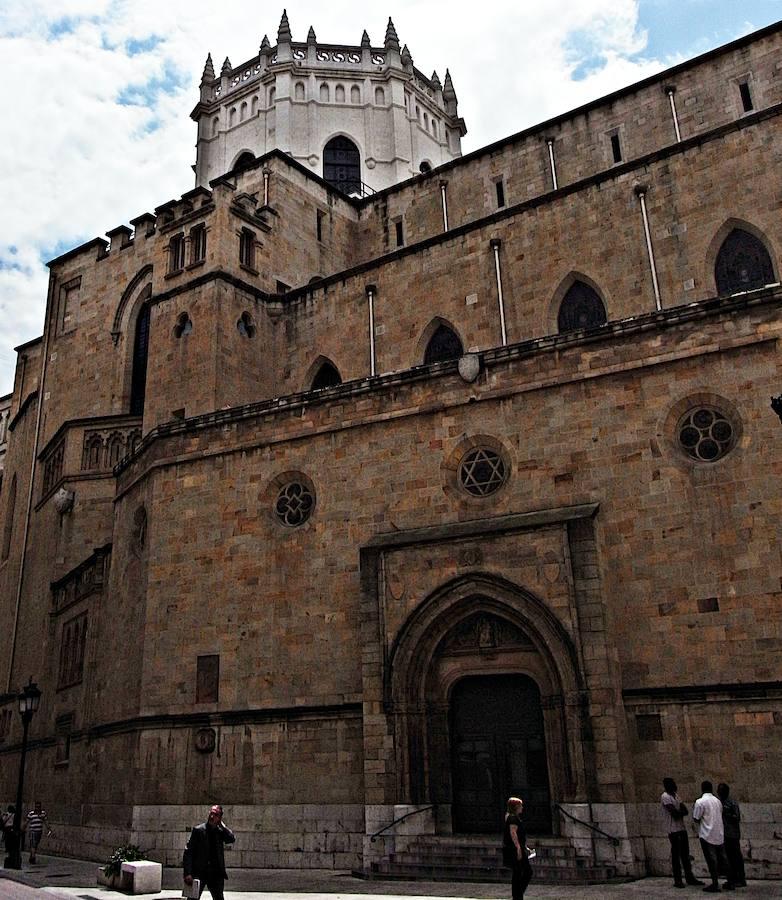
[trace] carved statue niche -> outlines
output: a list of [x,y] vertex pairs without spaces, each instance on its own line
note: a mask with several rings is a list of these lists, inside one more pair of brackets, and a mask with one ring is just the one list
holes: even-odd
[[454,655],[478,652],[487,653],[502,649],[532,648],[533,644],[516,626],[501,618],[485,613],[479,613],[466,619],[449,632],[441,644],[441,652],[445,655]]

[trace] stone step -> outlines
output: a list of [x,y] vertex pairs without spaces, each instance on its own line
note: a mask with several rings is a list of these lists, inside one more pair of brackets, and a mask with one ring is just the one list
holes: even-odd
[[[364,873],[365,877],[387,880],[408,880],[459,881],[499,883],[508,883],[510,879],[510,871],[496,867],[467,866],[432,864],[405,864],[387,861],[373,864],[370,873]],[[569,866],[565,867],[534,865],[535,881],[539,883],[580,884],[603,883],[626,880],[617,878],[615,868],[607,866]]]
[[[476,846],[467,846],[461,847],[452,845],[448,846],[434,845],[421,843],[416,840],[410,844],[406,849],[417,852],[457,857],[464,856],[502,856],[502,848],[496,845]],[[539,856],[555,857],[560,856],[574,857],[578,855],[572,845],[558,846],[550,846],[543,844],[529,843],[528,846],[533,847]]]
[[[430,863],[433,859],[440,860],[446,864],[463,863],[469,865],[490,865],[502,866],[502,854],[498,850],[482,852],[473,851],[465,853],[449,852],[444,851],[434,855],[428,848],[418,848],[413,845],[403,851],[389,854],[389,858],[393,861],[423,863]],[[552,852],[548,848],[536,849],[538,862],[553,865],[577,865],[587,861],[585,858],[579,857],[571,850],[566,852],[558,848]]]

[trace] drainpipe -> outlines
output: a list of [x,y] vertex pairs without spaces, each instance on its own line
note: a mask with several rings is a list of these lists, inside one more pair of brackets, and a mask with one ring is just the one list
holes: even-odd
[[370,364],[370,377],[376,376],[376,359],[375,336],[374,311],[374,299],[377,289],[375,285],[371,284],[366,286],[366,292],[368,300],[369,330]]
[[553,189],[557,191],[558,187],[554,153],[554,138],[547,138],[546,141],[548,149],[551,176]]
[[649,262],[652,278],[656,310],[661,310],[661,300],[654,255],[650,232],[647,209],[645,199],[648,187],[643,185],[639,185],[634,188],[640,204]]
[[52,313],[54,306],[55,276],[50,272],[45,321],[45,331],[39,382],[34,443],[30,464],[28,492],[27,497],[19,572],[17,582],[11,652],[9,662],[7,688],[9,694],[13,689],[12,683],[18,632],[18,627],[25,570],[26,556],[29,538],[30,523],[33,499],[36,464],[39,449],[42,414],[45,395],[45,380],[48,360],[51,331],[54,325]]
[[448,224],[447,201],[446,191],[448,182],[441,180],[439,184],[440,185],[444,231],[448,231],[449,227]]
[[675,86],[667,86],[665,90],[669,100],[672,115],[676,138],[677,142],[681,142],[681,136],[674,96],[676,91]]
[[507,346],[507,339],[502,286],[500,259],[500,253],[501,241],[498,237],[490,240],[490,246],[494,254],[495,271],[499,309],[501,332],[502,345]]

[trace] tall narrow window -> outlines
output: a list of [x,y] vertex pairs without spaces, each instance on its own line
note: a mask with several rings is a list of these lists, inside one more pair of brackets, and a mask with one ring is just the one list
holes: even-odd
[[11,480],[6,507],[6,512],[3,532],[2,553],[0,560],[6,560],[9,556],[15,512],[16,495],[17,487],[17,477],[15,472]]
[[618,163],[622,161],[622,153],[619,136],[618,134],[611,134],[610,139],[613,162]]
[[244,268],[255,269],[255,235],[250,229],[243,228],[240,234],[240,242],[239,251],[240,263]]
[[715,278],[718,294],[723,295],[759,288],[776,281],[770,256],[765,246],[755,235],[736,227],[727,237],[720,248],[715,265]]
[[505,206],[505,198],[504,183],[502,179],[495,182],[496,194],[497,207],[501,208]]
[[219,696],[219,655],[212,655],[197,656],[196,691],[196,703],[218,702]]
[[424,365],[459,358],[463,355],[463,346],[461,341],[454,331],[441,323],[435,331],[428,343],[424,357]]
[[319,242],[323,240],[323,223],[324,215],[322,211],[318,210],[316,213],[316,237]]
[[61,636],[58,687],[61,688],[82,682],[86,647],[87,625],[87,614],[83,613],[63,624]]
[[600,297],[594,289],[582,281],[575,281],[565,295],[560,306],[558,317],[558,327],[560,333],[583,329],[587,329],[599,327],[605,324],[607,320],[605,307]]
[[190,235],[191,257],[191,265],[204,260],[206,256],[206,225],[200,224],[191,229]]
[[358,149],[353,141],[343,136],[338,136],[329,140],[324,149],[324,180],[331,185],[346,194],[359,193],[361,188],[360,155]]
[[183,234],[172,236],[169,246],[169,273],[176,272],[184,268],[185,262],[185,239]]
[[401,219],[395,221],[395,230],[396,246],[400,247],[404,245],[404,240],[403,223]]
[[60,287],[57,320],[57,333],[62,334],[72,330],[75,327],[79,293],[81,278],[80,277]]
[[741,82],[739,85],[739,90],[744,112],[748,112],[753,110],[754,106],[752,97],[750,87],[748,82]]
[[151,309],[149,303],[144,303],[139,312],[136,323],[133,354],[130,408],[130,415],[143,415],[146,382]]

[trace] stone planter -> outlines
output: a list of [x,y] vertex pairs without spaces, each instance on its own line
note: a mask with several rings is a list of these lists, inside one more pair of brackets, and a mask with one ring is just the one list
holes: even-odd
[[102,866],[97,869],[97,883],[98,885],[112,889],[119,889],[121,882],[121,875],[116,875],[106,876],[103,871],[103,867]]

